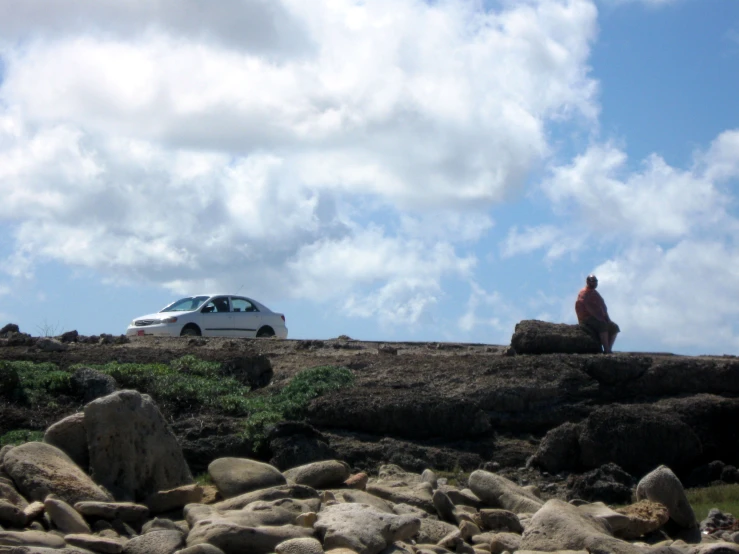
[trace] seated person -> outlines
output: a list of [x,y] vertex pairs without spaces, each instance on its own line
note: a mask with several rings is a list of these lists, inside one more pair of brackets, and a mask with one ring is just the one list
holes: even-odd
[[586,287],[580,290],[576,301],[575,308],[579,323],[595,332],[600,340],[604,353],[612,353],[612,348],[620,329],[618,325],[610,320],[605,302],[600,294],[596,290],[598,283],[596,276],[591,274],[586,279]]

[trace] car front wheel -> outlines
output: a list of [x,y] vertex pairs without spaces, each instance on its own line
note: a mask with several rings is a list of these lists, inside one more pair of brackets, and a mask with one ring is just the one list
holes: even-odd
[[201,336],[201,333],[199,329],[193,326],[188,326],[184,328],[183,328],[181,332],[180,336],[191,336],[189,337],[197,336]]

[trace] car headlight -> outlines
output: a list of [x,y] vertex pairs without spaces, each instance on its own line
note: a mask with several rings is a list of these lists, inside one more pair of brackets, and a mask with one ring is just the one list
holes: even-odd
[[164,318],[159,321],[162,323],[173,323],[177,322],[177,317],[171,316],[173,317],[170,317]]

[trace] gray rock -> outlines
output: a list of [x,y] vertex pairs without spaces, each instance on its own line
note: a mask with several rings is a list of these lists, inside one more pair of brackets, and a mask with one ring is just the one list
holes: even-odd
[[421,479],[423,482],[427,482],[431,485],[433,489],[436,489],[438,485],[438,479],[435,473],[430,469],[425,469],[421,475]]
[[257,490],[269,488],[285,484],[286,480],[282,473],[271,465],[245,458],[233,458],[227,457],[214,460],[208,467],[208,472],[222,496],[227,499]]
[[49,496],[44,502],[44,506],[47,513],[55,527],[65,534],[91,534],[91,529],[80,513],[67,503],[59,499]]
[[571,422],[567,422],[548,431],[540,443],[532,461],[532,463],[552,473],[557,473],[561,471],[576,468],[580,462],[579,436],[581,432],[581,426]]
[[247,493],[213,504],[213,507],[219,510],[236,510],[241,509],[254,502],[261,501],[272,501],[284,499],[291,499],[304,501],[313,507],[310,511],[318,511],[321,503],[318,493],[315,489],[302,485],[281,485],[281,486],[266,488]]
[[208,543],[204,543],[192,546],[177,551],[175,554],[224,554],[222,550],[215,546]]
[[664,465],[657,468],[642,478],[637,485],[636,494],[637,500],[647,499],[665,505],[669,512],[670,518],[683,528],[690,529],[698,526],[698,522],[680,481],[674,473]]
[[185,542],[183,533],[171,530],[158,530],[132,538],[126,543],[123,550],[123,554],[172,554],[177,550],[184,546]]
[[169,519],[163,518],[157,518],[155,517],[144,524],[141,530],[141,534],[143,534],[163,530],[177,531],[181,533],[186,532],[175,522]]
[[119,519],[125,522],[135,522],[143,520],[149,515],[149,511],[147,507],[143,505],[130,502],[103,502],[83,501],[75,504],[74,507],[78,512],[85,516],[100,518],[107,520],[112,520]]
[[12,527],[21,528],[25,526],[27,518],[23,510],[17,506],[5,500],[0,500],[0,524]]
[[453,503],[445,493],[439,490],[434,491],[432,500],[435,508],[440,518],[445,521],[450,522],[456,522],[457,520],[455,512],[455,507]]
[[501,532],[493,535],[490,542],[490,550],[491,554],[500,554],[506,551],[510,552],[514,552],[519,550],[522,540],[521,534],[506,532]]
[[84,403],[88,403],[98,398],[104,397],[113,393],[118,389],[117,383],[113,377],[90,368],[78,368],[72,375],[70,379],[70,385],[77,396],[81,396]]
[[63,537],[67,544],[103,554],[121,554],[127,541],[124,539],[107,538],[92,534],[68,534]]
[[304,503],[290,499],[284,499],[270,502],[262,501],[254,502],[239,510],[219,510],[211,506],[199,504],[193,504],[186,506],[184,512],[186,520],[191,527],[204,520],[211,520],[215,519],[227,521],[245,527],[279,526],[295,523],[299,514],[311,512],[310,508]]
[[44,352],[60,352],[68,350],[68,345],[54,339],[44,337],[37,340],[35,346],[40,350]]
[[469,476],[469,487],[476,496],[493,507],[498,507],[518,513],[525,512],[535,512],[544,504],[541,499],[504,477],[482,470],[476,470]]
[[86,471],[89,466],[89,455],[87,443],[87,436],[84,424],[84,413],[80,412],[69,416],[51,425],[45,432],[43,441],[48,444],[55,446],[66,453],[79,467]]
[[396,516],[377,511],[368,505],[358,504],[336,504],[324,507],[319,513],[315,528],[324,538],[323,543],[325,549],[329,550],[333,548],[349,548],[360,554],[377,554],[397,540],[408,540],[419,532],[421,523],[419,518],[408,516]]
[[268,554],[274,551],[277,545],[289,539],[312,537],[313,530],[293,525],[254,527],[245,527],[223,519],[213,519],[206,521],[198,522],[191,530],[187,538],[188,547],[205,543],[209,543],[219,548],[226,554]]
[[612,554],[643,554],[643,550],[639,547],[612,537],[606,524],[579,511],[577,507],[565,502],[555,499],[546,502],[543,507],[536,512],[523,533],[520,549],[525,550],[537,550],[549,552],[563,550],[583,550],[605,552]]
[[511,532],[521,534],[523,531],[523,527],[517,515],[509,510],[499,509],[481,509],[480,514],[482,528],[486,530],[501,532]]
[[123,390],[89,403],[84,409],[90,460],[90,470],[93,478],[111,492],[117,500],[132,501],[143,500],[153,493],[193,483],[193,479],[175,435],[150,397],[131,390]]
[[306,485],[319,489],[329,488],[339,486],[350,476],[350,468],[345,462],[334,460],[326,460],[311,463],[290,469],[282,472],[286,479],[298,484]]
[[511,341],[511,346],[517,354],[583,353],[600,353],[602,349],[600,342],[578,325],[558,324],[535,320],[523,320],[516,325]]
[[144,501],[152,514],[164,513],[181,508],[190,503],[197,503],[201,501],[203,497],[203,488],[197,484],[190,484],[181,486],[171,490],[155,492]]
[[281,543],[275,547],[275,554],[323,554],[323,548],[320,542],[314,538],[298,538],[294,539],[290,539]]
[[110,495],[105,492],[69,458],[66,454],[56,447],[41,442],[29,442],[16,447],[7,452],[4,461],[4,468],[12,477],[22,495],[31,500],[43,501],[48,495],[53,493],[66,502],[70,504],[85,500],[112,501]]
[[23,510],[28,506],[28,502],[16,489],[12,484],[0,480],[0,498],[17,507]]
[[387,513],[394,513],[393,507],[391,503],[365,491],[353,489],[333,489],[329,491],[335,496],[336,500],[346,503],[356,503],[367,504],[379,511]]
[[451,533],[457,530],[457,527],[453,524],[438,520],[429,518],[422,518],[420,521],[420,528],[416,537],[417,544],[436,544]]
[[39,531],[0,531],[0,545],[9,546],[35,546],[59,549],[65,547],[65,540],[56,534]]
[[366,491],[379,497],[394,503],[403,503],[418,507],[431,514],[436,514],[436,510],[433,503],[433,492],[430,484],[423,482],[409,486],[394,486],[393,483],[385,483],[382,481],[367,484]]

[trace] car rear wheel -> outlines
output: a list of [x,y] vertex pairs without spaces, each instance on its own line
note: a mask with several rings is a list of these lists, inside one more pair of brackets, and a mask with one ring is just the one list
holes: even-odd
[[256,337],[260,338],[265,337],[271,337],[275,335],[274,330],[270,327],[263,327],[258,330]]
[[180,336],[201,336],[201,332],[200,331],[197,327],[193,326],[187,326],[182,329]]

